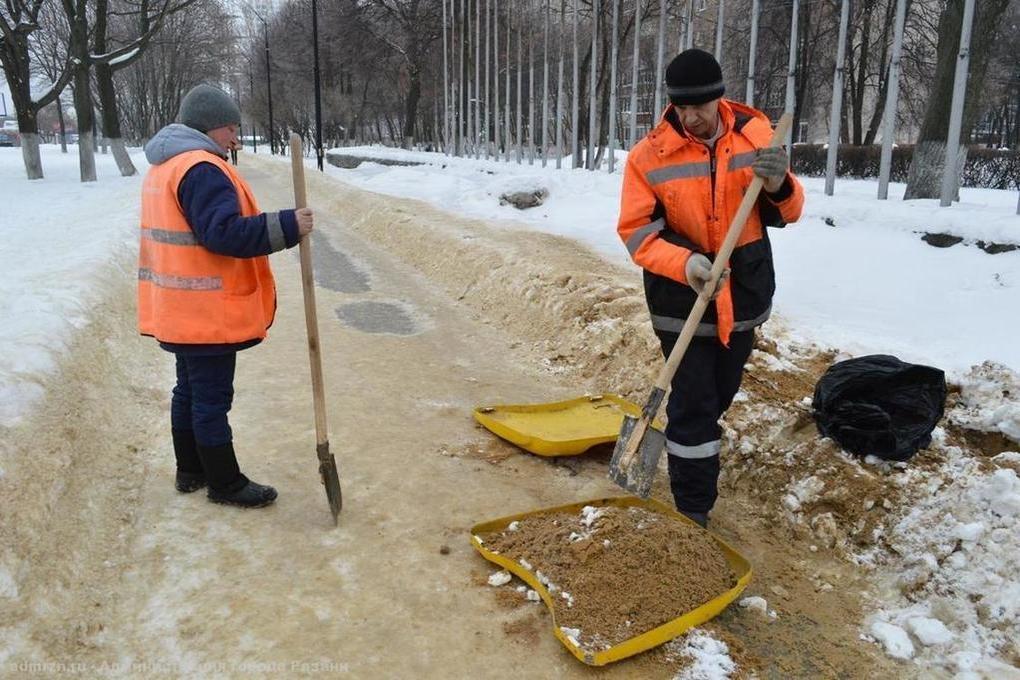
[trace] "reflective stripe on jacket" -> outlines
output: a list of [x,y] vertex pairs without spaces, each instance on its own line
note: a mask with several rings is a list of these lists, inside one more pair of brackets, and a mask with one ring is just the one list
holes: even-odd
[[239,258],[215,254],[199,244],[178,202],[178,188],[186,173],[198,163],[211,163],[221,170],[235,186],[242,217],[249,217],[261,214],[247,184],[225,160],[203,149],[181,153],[158,165],[151,166],[144,181],[138,273],[138,315],[140,332],[168,343],[197,344],[226,344],[264,338],[274,318],[276,305],[275,285],[267,257]]
[[[698,297],[687,284],[685,267],[692,252],[705,253],[711,260],[722,244],[729,225],[754,175],[751,167],[757,149],[767,146],[773,132],[766,116],[755,109],[724,99],[718,109],[725,129],[712,150],[685,133],[671,105],[658,125],[630,151],[624,175],[618,232],[634,261],[643,268],[646,294],[655,330],[678,333]],[[790,172],[776,195],[760,194],[757,209],[751,212],[729,262],[731,274],[714,305],[709,305],[697,334],[716,335],[726,345],[732,330],[748,330],[767,320],[775,285],[773,263],[765,225],[781,226],[799,219],[804,199],[802,186]]]

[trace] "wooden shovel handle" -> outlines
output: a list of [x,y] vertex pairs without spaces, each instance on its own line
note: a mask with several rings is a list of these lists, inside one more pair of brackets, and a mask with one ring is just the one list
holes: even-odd
[[[321,357],[317,319],[311,247],[311,240],[309,236],[303,236],[299,246],[304,305],[313,392],[317,444],[323,445],[328,443],[328,434]],[[291,133],[290,140],[295,205],[298,209],[307,207],[306,188],[304,174],[302,138],[295,133]]]
[[[664,391],[669,387],[672,379],[690,343],[716,288],[717,283],[728,262],[734,248],[743,230],[745,223],[756,203],[764,181],[756,175],[747,189],[728,230],[722,245],[714,261],[708,281],[702,290],[682,328],[678,339],[658,378],[655,386]],[[780,145],[792,123],[792,114],[786,112],[780,119],[773,133],[769,146],[776,147]]]

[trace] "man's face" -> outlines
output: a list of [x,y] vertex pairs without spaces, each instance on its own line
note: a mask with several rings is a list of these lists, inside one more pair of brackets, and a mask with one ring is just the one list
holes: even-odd
[[719,98],[705,103],[696,105],[674,105],[681,123],[688,132],[697,137],[704,139],[710,139],[715,133],[718,126],[718,118]]
[[231,124],[210,130],[206,133],[210,138],[226,151],[241,148],[238,138],[239,125],[235,124]]

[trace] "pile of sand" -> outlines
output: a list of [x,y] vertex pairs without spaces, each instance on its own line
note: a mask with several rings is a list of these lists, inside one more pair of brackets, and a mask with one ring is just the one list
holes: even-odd
[[704,531],[678,519],[635,507],[627,508],[586,506],[581,513],[547,513],[516,522],[505,531],[480,536],[485,546],[524,565],[544,583],[555,601],[554,614],[558,625],[586,651],[600,651],[648,631],[678,617],[735,586],[736,577],[715,541]]

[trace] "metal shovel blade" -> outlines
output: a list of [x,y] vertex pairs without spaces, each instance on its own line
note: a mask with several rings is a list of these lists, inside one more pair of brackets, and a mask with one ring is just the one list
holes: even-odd
[[625,416],[610,464],[609,475],[611,480],[629,492],[641,498],[648,498],[657,470],[659,460],[666,444],[666,438],[663,432],[650,425],[645,430],[636,452],[627,468],[622,468],[620,464],[633,436],[638,419],[631,416]]
[[324,445],[317,445],[317,452],[319,460],[319,470],[321,479],[324,486],[334,523],[338,524],[338,516],[342,508],[342,496],[338,473],[334,456],[329,451],[329,445],[327,441]]

